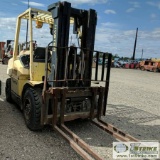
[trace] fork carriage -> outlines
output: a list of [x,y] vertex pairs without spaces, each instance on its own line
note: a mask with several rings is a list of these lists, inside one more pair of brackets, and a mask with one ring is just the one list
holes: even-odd
[[[43,96],[43,101],[44,103],[42,107],[41,118],[41,124],[47,124],[51,122],[57,123],[57,117],[61,122],[73,120],[79,118],[83,119],[88,118],[92,119],[96,117],[99,118],[103,115],[105,115],[107,100],[110,74],[110,70],[112,55],[108,53],[104,53],[96,51],[90,51],[86,49],[80,50],[80,48],[75,47],[67,48],[61,48],[55,47],[58,49],[64,50],[65,56],[66,57],[65,62],[65,67],[63,79],[59,79],[55,76],[58,71],[55,63],[54,68],[53,76],[49,71],[52,66],[49,65],[51,55],[46,53],[46,71],[45,77],[55,77],[52,79],[46,78],[44,79]],[[92,79],[88,79],[84,78],[85,66],[85,52],[92,52],[95,57],[96,68],[91,68],[91,73],[93,69],[95,73],[92,77],[92,72],[91,74]],[[101,66],[98,65],[99,53],[103,54],[103,62]],[[107,58],[107,62],[108,60],[107,69],[105,63]],[[101,84],[97,86],[98,83],[103,83],[103,85]],[[49,47],[45,50],[48,52]],[[78,49],[81,51],[77,54]],[[98,77],[99,76],[102,78],[98,79]],[[105,80],[103,79],[105,75]]]

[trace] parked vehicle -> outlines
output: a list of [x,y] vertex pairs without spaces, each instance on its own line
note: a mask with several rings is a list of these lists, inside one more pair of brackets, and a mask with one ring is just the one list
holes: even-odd
[[116,68],[120,68],[121,66],[121,64],[117,61],[116,60],[113,64],[114,67]]
[[137,62],[139,63],[135,64],[135,69],[140,69],[140,63],[142,62]]
[[156,72],[160,71],[160,62],[156,62],[151,60],[147,60],[140,62],[140,68],[142,71],[146,70]]
[[125,61],[120,60],[119,62],[118,60],[118,64],[121,66],[119,67],[124,67],[127,62]]
[[5,49],[4,45],[5,47],[5,42],[0,42],[0,60],[1,62],[4,57],[5,55]]
[[[103,61],[103,59],[101,58],[98,59],[98,64],[101,65],[102,65]],[[109,63],[108,62],[108,58],[106,61],[105,59],[105,64]],[[96,62],[96,60],[93,61]]]
[[13,51],[14,40],[7,40],[7,42],[5,44],[4,50],[5,52],[2,58],[2,64],[8,64],[8,61],[11,57],[12,59]]

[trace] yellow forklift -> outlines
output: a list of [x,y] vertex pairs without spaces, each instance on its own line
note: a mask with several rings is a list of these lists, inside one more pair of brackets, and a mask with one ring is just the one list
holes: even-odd
[[[6,94],[6,98],[8,102],[16,102],[23,111],[26,124],[29,129],[34,130],[42,129],[44,125],[51,124],[55,130],[59,133],[70,143],[71,147],[85,159],[89,159],[93,157],[96,159],[102,159],[81,139],[65,126],[65,122],[81,118],[82,119],[90,119],[92,123],[121,140],[126,141],[137,141],[136,139],[123,132],[111,125],[101,120],[101,116],[105,115],[108,95],[109,85],[110,70],[112,55],[106,52],[95,51],[94,48],[95,35],[97,20],[97,13],[94,9],[86,10],[77,9],[71,7],[71,3],[65,2],[58,2],[48,6],[48,11],[30,8],[18,16],[16,30],[14,47],[13,58],[9,60],[7,72],[10,77],[6,81],[6,86],[5,90]],[[33,36],[34,28],[33,21],[36,21],[36,26],[40,31],[44,24],[47,24],[49,28],[48,31],[53,40],[45,47],[33,47]],[[29,21],[29,47],[19,52],[18,49],[19,37],[22,19],[25,19]],[[79,47],[69,46],[69,38],[70,28],[73,28],[73,34],[77,34]],[[101,67],[98,64],[99,55],[103,55]],[[96,67],[92,68],[93,57],[95,57]],[[108,60],[108,64],[106,69],[105,61]]]

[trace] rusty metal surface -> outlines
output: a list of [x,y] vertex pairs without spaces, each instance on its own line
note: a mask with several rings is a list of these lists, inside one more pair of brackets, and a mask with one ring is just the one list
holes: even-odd
[[[61,92],[60,93],[60,89],[56,89],[58,90],[54,91],[53,97],[53,118],[52,123],[53,129],[60,133],[62,137],[66,139],[72,148],[82,157],[87,160],[89,160],[93,158],[86,152],[88,152],[97,159],[98,158],[100,160],[102,159],[98,157],[97,154],[93,153],[95,152],[91,150],[88,145],[72,132],[64,125],[64,117],[65,103],[66,89],[61,90]],[[61,94],[61,100],[60,115],[60,119],[59,123],[60,127],[64,130],[62,130],[57,126],[57,98],[58,94]],[[68,135],[65,133],[66,131],[68,134]],[[70,137],[68,136],[69,134],[70,136]]]
[[[66,136],[69,135],[70,138],[74,141],[77,145],[73,145],[72,146],[71,139],[69,142],[67,138],[67,140],[70,144],[73,149],[85,159],[89,159],[88,158],[83,156],[85,155],[81,153],[83,152],[79,152],[78,148],[81,147],[83,149],[89,154],[96,160],[100,160],[104,159],[100,157],[96,152],[92,150],[88,144],[83,141],[83,140],[70,130],[63,124],[60,124],[60,128],[64,131],[63,134],[59,132],[66,140]],[[102,121],[101,120],[97,122],[96,122],[92,120],[93,124],[94,124],[104,130],[108,133],[112,134],[115,138],[121,141],[127,142],[128,141],[136,141],[134,142],[138,141],[137,139],[127,134],[126,134],[120,130],[116,128],[110,124],[103,125],[106,123]],[[79,146],[77,149],[77,146],[78,145]]]
[[[79,112],[75,113],[73,115],[73,113],[65,115],[64,116],[64,122],[66,122],[78,119],[88,119],[86,118],[90,117],[90,112]],[[47,117],[45,123],[46,124],[52,124],[52,121],[53,115],[47,115]],[[97,112],[95,110],[94,114],[94,118],[98,117],[97,116]],[[61,115],[57,115],[58,120],[60,116]]]
[[90,115],[90,119],[93,119],[94,117],[94,110],[96,107],[96,101],[97,89],[99,88],[92,88],[92,93],[91,102]]
[[[102,158],[93,150],[92,150],[90,146],[74,133],[64,125],[65,120],[65,101],[68,89],[64,88],[58,89],[54,88],[50,95],[52,98],[53,115],[52,118],[52,125],[53,129],[59,133],[70,145],[81,157],[87,160],[94,159],[98,160],[102,160]],[[103,87],[99,88],[95,87],[90,89],[92,94],[91,99],[92,106],[89,112],[85,116],[86,118],[90,118],[92,123],[94,124],[108,133],[112,135],[117,139],[121,141],[138,141],[138,140],[131,136],[127,134],[126,134],[117,128],[112,125],[105,122],[101,120],[102,111],[103,105],[103,99],[104,89]],[[99,97],[98,104],[97,113],[96,115],[95,109],[96,105],[95,97],[98,93]],[[60,112],[59,116],[57,115],[58,103],[58,97],[62,103],[61,102],[60,108]],[[70,118],[78,118],[79,114],[72,114],[70,115],[66,115]],[[95,116],[97,117],[97,121],[92,120]]]
[[70,145],[78,154],[86,160],[91,160],[92,158],[89,154],[82,149],[76,142],[73,141],[75,140],[73,140],[62,131],[59,127],[55,125],[54,127],[53,125],[53,129],[59,133]]
[[104,97],[103,110],[103,115],[105,116],[106,109],[107,105],[108,96],[109,88],[110,74],[110,70],[112,61],[112,55],[110,54],[109,53],[108,58],[107,72],[106,76],[105,89]]
[[[43,97],[44,103],[42,107],[41,120],[41,124],[46,124],[52,121],[48,120],[53,118],[54,123],[57,124],[57,121],[55,121],[55,116],[62,121],[66,121],[73,120],[79,118],[83,118],[81,119],[87,118],[91,118],[89,117],[95,118],[95,117],[97,113],[96,104],[95,100],[97,95],[101,94],[100,93],[99,87],[94,87],[79,89],[71,89],[64,87],[52,87],[47,91],[43,92]],[[72,97],[76,98],[83,97],[89,97],[92,99],[91,108],[90,107],[91,112],[87,111],[88,112],[77,112],[64,114],[64,118],[62,119],[61,119],[62,117],[54,113],[57,113],[58,103],[58,101],[61,102],[60,110],[64,112],[65,111],[61,109],[64,108],[65,108],[66,98],[72,98]],[[50,116],[48,116],[48,108],[49,100],[51,101],[52,105],[53,114],[55,115]],[[104,90],[103,86],[102,88],[101,86],[101,91],[103,87],[103,91]],[[62,114],[64,113],[59,113]],[[54,105],[55,107],[53,107]],[[56,109],[54,108],[56,107]]]
[[144,71],[145,70],[147,70],[157,72],[160,68],[160,62],[156,61],[158,62],[150,60],[144,60],[146,61],[141,61],[139,64],[139,68]]
[[139,140],[135,138],[130,135],[125,133],[112,125],[105,122],[101,120],[95,121],[92,120],[91,122],[101,129],[102,129],[113,136],[114,137],[119,140],[124,142],[133,141],[137,142]]
[[[112,125],[105,122],[101,120],[101,116],[103,112],[103,97],[105,89],[104,87],[94,87],[89,89],[91,96],[91,107],[89,112],[80,113],[80,112],[69,114],[65,114],[65,102],[68,92],[71,91],[74,96],[79,96],[73,92],[78,92],[78,90],[71,89],[71,90],[68,89],[64,87],[65,88],[60,87],[62,88],[50,88],[50,93],[49,91],[45,92],[44,93],[46,99],[49,97],[52,101],[52,106],[53,112],[52,116],[50,116],[50,121],[54,130],[58,132],[70,145],[80,156],[86,160],[94,159],[98,160],[102,160],[102,158],[93,150],[92,150],[90,146],[74,133],[64,125],[64,122],[67,121],[79,118],[87,118],[91,119],[91,122],[108,133],[110,134],[117,139],[121,141],[138,141],[138,140],[131,136],[127,134],[126,134],[117,128]],[[60,106],[60,110],[58,114],[58,110],[58,98],[61,103]],[[47,121],[45,122],[49,121],[49,119],[48,115],[45,115],[44,119]],[[97,94],[99,97],[98,102],[96,102],[96,98]],[[97,117],[97,121],[93,120],[96,116]],[[81,94],[85,92],[85,91],[81,93]]]
[[103,102],[104,92],[104,88],[100,87],[102,88],[99,88],[99,93],[100,91],[99,96],[98,104],[97,113],[97,119],[100,119],[102,114],[103,108]]
[[83,141],[83,140],[70,130],[63,124],[61,126],[62,130],[64,130],[64,132],[68,134],[75,142],[87,152],[91,155],[93,156],[91,157],[93,157],[97,160],[102,160],[102,158],[96,153],[94,153],[96,152],[92,150],[88,144]]
[[121,135],[127,138],[131,141],[137,141],[139,140],[135,138],[130,135],[125,133],[121,130],[117,128],[111,124],[107,123],[100,119],[98,121],[102,123],[110,129],[114,131],[115,132],[116,132]]
[[[72,148],[81,156],[85,159],[88,160],[92,159],[92,157],[98,160],[102,160],[102,158],[95,153],[86,143],[70,130],[64,125],[64,119],[65,101],[67,89],[63,89],[62,88],[61,93],[59,89],[55,91],[54,90],[53,98],[54,96],[53,109],[53,119],[52,123],[53,129],[57,131],[57,132],[61,134],[61,136],[67,140]],[[58,94],[61,94],[61,102],[60,113],[60,122],[59,120],[60,129],[57,125],[57,98]],[[93,116],[94,114],[94,110],[93,111]],[[93,107],[91,108],[95,109]],[[95,93],[94,91],[93,93]]]
[[[54,130],[56,130],[70,145],[79,155],[85,159],[90,159],[103,160],[96,152],[92,150],[90,146],[87,144],[79,137],[64,125],[64,122],[74,120],[79,118],[86,119],[90,119],[93,124],[102,129],[108,133],[112,135],[117,139],[121,141],[139,141],[131,136],[123,132],[110,124],[105,123],[101,120],[101,116],[105,115],[109,88],[110,71],[112,56],[111,54],[108,54],[108,62],[105,80],[104,78],[105,64],[105,60],[106,54],[102,52],[103,56],[102,71],[100,72],[101,76],[100,81],[98,78],[98,59],[101,52],[96,52],[96,60],[95,79],[89,79],[89,77],[84,75],[85,70],[85,66],[83,65],[85,58],[84,59],[85,52],[88,52],[88,50],[82,49],[82,53],[80,57],[81,60],[79,76],[77,78],[76,74],[76,66],[77,48],[75,47],[75,51],[76,55],[72,56],[74,62],[69,62],[70,57],[68,57],[70,48],[64,48],[66,53],[65,66],[64,76],[60,79],[54,78],[49,80],[45,78],[43,92],[43,101],[41,123],[44,124],[51,124]],[[71,111],[66,110],[68,103],[74,103],[79,107],[76,102],[84,102],[84,98],[85,99],[89,100],[89,106],[91,107],[84,111],[83,109],[78,110],[74,109]],[[91,83],[91,81],[104,82],[106,87],[91,87],[91,85],[85,85]],[[46,60],[46,73],[46,78],[48,76],[48,60]],[[51,104],[52,114],[48,114],[49,109],[48,105]],[[68,69],[72,63],[73,70]],[[50,83],[55,85],[46,86]],[[57,73],[57,69],[56,67],[55,73]],[[92,119],[97,118],[97,121]]]

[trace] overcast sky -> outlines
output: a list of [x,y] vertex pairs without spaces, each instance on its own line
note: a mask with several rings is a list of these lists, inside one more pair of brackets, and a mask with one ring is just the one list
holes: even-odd
[[[160,0],[69,0],[72,4],[72,6],[81,9],[89,9],[91,8],[96,10],[98,15],[98,20],[96,32],[96,38],[95,49],[101,51],[108,52],[122,56],[126,56],[131,57],[133,53],[133,49],[135,38],[136,30],[137,26],[139,30],[138,35],[136,54],[136,58],[141,57],[142,49],[143,49],[145,58],[149,58],[153,57],[156,58],[160,58]],[[21,13],[27,9],[27,1],[15,0],[0,0],[0,41],[5,41],[8,39],[14,39],[15,28],[16,24],[16,17]],[[30,6],[36,8],[40,9],[47,10],[48,5],[58,1],[50,0],[30,0]],[[47,36],[42,36],[39,43],[41,44],[46,41],[50,42],[50,40],[47,40]],[[40,31],[41,35],[45,35],[45,34],[50,31],[46,28]],[[24,37],[23,35],[22,41],[25,41],[25,34],[23,31]]]

